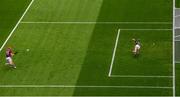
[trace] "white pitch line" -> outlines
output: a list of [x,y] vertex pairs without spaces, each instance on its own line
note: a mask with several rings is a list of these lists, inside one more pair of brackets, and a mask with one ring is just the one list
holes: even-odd
[[171,31],[173,29],[120,29],[122,30],[126,30],[139,31],[146,31],[150,30],[148,31],[152,30],[159,31],[164,31],[162,30],[167,31]]
[[23,21],[20,23],[25,24],[172,24],[172,22],[33,22]]
[[160,86],[89,86],[89,85],[87,86],[83,86],[79,85],[81,86],[76,85],[78,86],[74,85],[0,85],[0,88],[140,88],[145,89],[145,88],[149,89],[153,88],[151,89],[172,89],[172,87]]
[[0,53],[4,47],[14,32],[20,23],[21,21],[24,17],[27,12],[31,6],[33,4],[34,0],[32,0],[26,9],[25,12],[24,12],[19,20],[11,32],[3,44],[0,49]]
[[110,77],[111,75],[113,66],[116,53],[117,45],[118,45],[119,37],[121,29],[118,29],[118,31],[115,44],[112,57],[111,63],[108,76]]
[[147,76],[133,75],[112,75],[109,77],[114,77],[127,78],[173,78],[173,76]]

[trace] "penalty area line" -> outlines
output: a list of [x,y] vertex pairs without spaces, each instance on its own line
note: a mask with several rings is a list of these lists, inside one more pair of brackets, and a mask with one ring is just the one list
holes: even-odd
[[78,86],[74,85],[0,85],[0,88],[133,88],[148,89],[172,89],[172,87],[160,86],[87,86],[89,85],[85,86],[78,85],[80,86],[76,85]]
[[127,78],[173,78],[173,76],[148,76],[134,75],[112,75],[109,77],[114,77]]
[[130,30],[135,31],[172,31],[172,29],[120,29],[123,30],[125,30],[132,31]]
[[108,75],[110,78],[111,75],[113,66],[116,53],[116,51],[118,44],[120,33],[121,29],[118,29],[118,31],[115,44],[112,57],[111,62],[111,63]]

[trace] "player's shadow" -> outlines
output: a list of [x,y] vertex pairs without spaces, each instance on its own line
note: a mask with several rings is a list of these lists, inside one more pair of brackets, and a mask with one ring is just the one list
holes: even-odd
[[15,70],[15,69],[7,65],[3,65],[5,66],[2,66],[2,70],[5,71],[10,71]]

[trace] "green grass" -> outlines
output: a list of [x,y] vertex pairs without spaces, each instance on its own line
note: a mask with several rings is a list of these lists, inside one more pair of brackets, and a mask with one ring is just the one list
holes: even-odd
[[[180,44],[179,40],[178,42],[177,40],[175,43],[175,52],[179,52]],[[175,60],[176,62],[180,62],[180,57],[179,53],[175,53]]]
[[179,84],[180,78],[180,74],[179,76],[180,70],[180,64],[178,64],[180,63],[176,64],[176,95],[179,96],[180,94],[180,82]]
[[[172,25],[170,24],[100,24],[25,24],[21,23],[16,30],[8,42],[6,46],[12,46],[15,51],[19,51],[20,53],[14,56],[14,60],[17,65],[17,69],[15,70],[4,66],[5,60],[5,49],[0,53],[0,57],[2,58],[0,69],[0,85],[62,85],[85,86],[149,86],[172,87],[172,78],[113,78],[108,77],[109,69],[118,28],[119,29],[171,29]],[[145,0],[79,0],[53,0],[53,2],[49,0],[35,0],[30,9],[22,21],[27,22],[97,22],[168,22],[172,23],[172,0],[153,0],[149,1]],[[157,31],[151,30],[147,31],[143,30],[139,31],[125,30],[127,31],[121,30],[120,38],[113,66],[113,70],[112,74],[117,75],[149,75],[172,76],[172,31]],[[168,96],[172,95],[172,89],[153,89],[121,88],[112,88],[107,87],[103,88],[73,87],[68,88],[0,88],[0,96],[60,96],[58,95],[66,96],[115,96]],[[142,55],[137,59],[133,58],[131,54],[132,44],[131,38],[136,37],[141,38],[142,44]],[[29,2],[21,3],[21,11],[12,12],[18,13],[17,18],[13,17],[15,25]],[[9,31],[4,31],[7,37]],[[153,42],[157,45],[152,46]],[[13,23],[9,21],[12,27]],[[25,51],[30,48],[29,52]]]
[[20,18],[28,4],[29,4],[30,0],[23,0],[19,1],[13,0],[1,0],[0,3],[1,1],[0,6],[0,24],[1,22],[0,31],[1,35],[0,36],[0,40],[1,38],[0,44],[2,44],[9,34],[13,28],[16,24],[17,22]]
[[[114,67],[114,72],[113,74],[132,75],[172,75],[172,65],[171,67],[172,61],[172,56],[165,56],[167,55],[171,55],[172,51],[171,53],[172,49],[170,48],[165,48],[168,47],[172,47],[172,42],[171,38],[172,36],[171,31],[122,31],[119,42],[119,45],[116,56],[118,58],[115,60]],[[133,44],[131,40],[132,37],[138,37],[142,42],[142,46],[141,55],[138,57],[140,58],[135,58],[131,55],[132,45]],[[150,68],[155,68],[152,70],[148,68]],[[129,41],[127,40],[128,38],[129,40]],[[155,43],[155,45],[152,44]]]
[[180,0],[175,0],[176,2],[176,7],[179,8],[180,8]]
[[[98,25],[97,24],[95,32],[94,30],[94,35],[91,40],[87,55],[82,69],[80,75],[77,85],[81,85],[83,82],[83,85],[113,85],[117,86],[126,85],[135,85],[154,86],[169,86],[173,85],[171,79],[141,78],[107,78],[111,59],[112,51],[114,44],[115,39],[117,32],[116,28],[103,25]],[[171,76],[171,69],[169,68],[171,65],[171,61],[158,60],[154,62],[155,64],[152,63],[153,61],[149,63],[146,57],[143,63],[137,64],[139,63],[132,61],[134,60],[131,55],[129,46],[129,42],[131,42],[131,38],[123,37],[123,34],[133,34],[131,33],[123,32],[120,36],[119,46],[123,46],[124,48],[123,50],[119,47],[117,52],[116,59],[122,58],[125,59],[120,61],[124,61],[127,63],[122,63],[115,60],[114,68],[113,70],[113,74],[121,75],[127,75],[131,73],[133,75],[152,75],[153,73],[157,75],[163,75],[170,74]],[[113,96],[122,95],[126,95],[130,96],[135,95],[142,95],[140,96],[147,95],[171,95],[171,91],[166,90],[154,89],[120,89],[122,88],[116,89],[108,89],[110,90],[97,88],[95,89],[88,89],[86,90],[81,88],[77,88],[75,92],[75,95],[83,94],[84,95],[115,95]],[[158,59],[158,56],[153,55],[154,51],[152,51],[153,58],[154,59]],[[172,49],[168,48],[169,50],[164,49],[164,50],[169,52],[170,54]],[[157,39],[156,42],[161,38],[156,37],[152,39]],[[162,56],[161,54],[161,58],[166,58],[165,55]],[[116,65],[122,65],[125,67],[119,67]],[[170,39],[168,43],[168,45],[171,45]],[[149,42],[154,42],[150,38]],[[162,70],[161,73],[156,69]],[[141,71],[137,72],[135,68]],[[147,71],[147,67],[149,72],[144,72],[142,71]],[[140,65],[141,65],[140,68],[136,66]],[[151,35],[147,32],[148,36]],[[97,90],[96,94],[93,93]],[[170,34],[168,31],[166,34]],[[139,60],[142,60],[142,58],[139,58]],[[124,38],[125,42],[122,41]],[[160,63],[164,65],[157,64]],[[148,92],[146,91],[151,91],[153,92]],[[128,65],[129,66],[124,66],[124,65]],[[171,60],[171,58],[167,59]],[[153,71],[152,69],[148,68],[153,68]],[[148,55],[143,55],[145,56],[149,55],[147,54]],[[103,32],[101,33],[98,32]],[[169,37],[172,35],[168,36]],[[135,65],[136,67],[134,68]],[[98,68],[96,69],[93,68]],[[166,72],[165,74],[163,73]],[[121,92],[118,91],[123,91]]]

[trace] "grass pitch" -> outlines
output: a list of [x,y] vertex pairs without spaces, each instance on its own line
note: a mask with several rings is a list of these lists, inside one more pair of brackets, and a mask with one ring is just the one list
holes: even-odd
[[[13,57],[18,69],[14,70],[4,66],[5,60],[4,54],[5,48],[0,54],[2,59],[0,69],[0,74],[1,78],[0,83],[0,95],[3,96],[81,96],[172,96],[173,89],[172,82],[172,11],[172,0],[153,0],[149,1],[141,0],[65,0],[53,0],[53,2],[49,0],[35,0],[29,10],[8,42],[6,46],[11,46],[20,53]],[[131,38],[139,38],[142,43],[142,53],[138,59],[131,56],[132,43]],[[116,75],[117,77],[107,76],[109,72],[116,40],[118,29],[121,29],[112,71],[112,75]],[[20,16],[31,1],[26,1],[17,4],[21,5],[21,10],[13,11],[13,12],[17,13],[17,18],[13,18],[14,24],[18,19],[18,14]],[[13,26],[10,20],[7,25],[12,25],[3,32],[7,35],[14,25]],[[119,76],[129,76],[127,75],[135,76],[133,77],[118,77]],[[142,77],[135,77],[136,76],[144,76]]]
[[26,8],[30,2],[30,0],[23,0],[19,1],[13,0],[1,0],[0,7],[0,14],[1,12],[0,20],[1,24],[0,29],[1,36],[0,37],[1,39],[0,44],[2,44],[9,34],[9,33],[13,28],[19,19]]
[[179,8],[180,8],[180,0],[174,0],[176,1],[175,4],[176,2],[176,7]]

